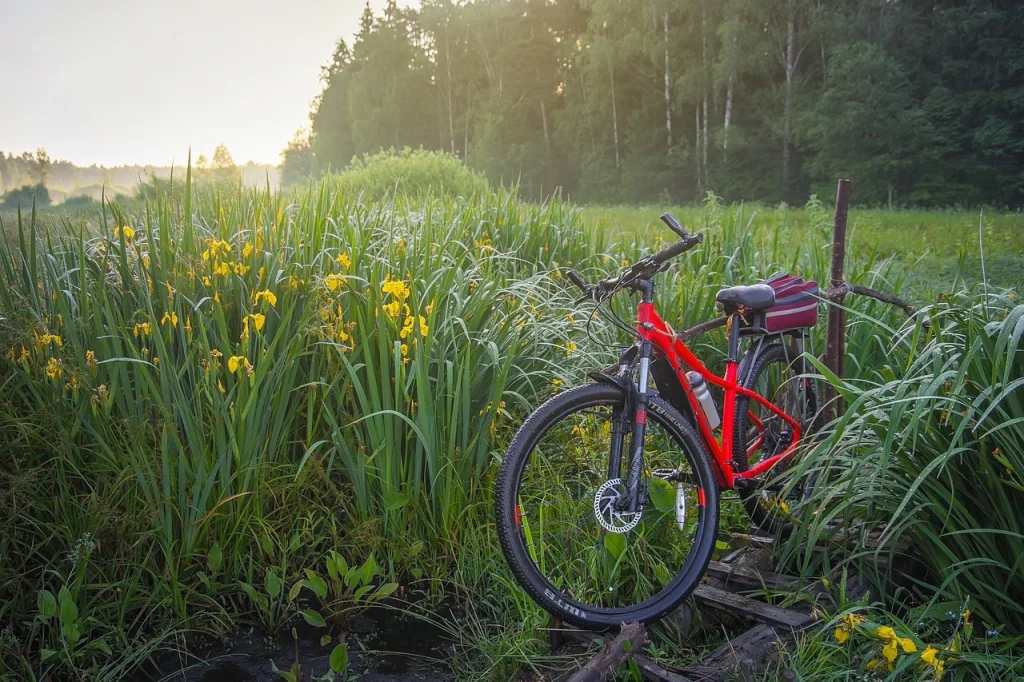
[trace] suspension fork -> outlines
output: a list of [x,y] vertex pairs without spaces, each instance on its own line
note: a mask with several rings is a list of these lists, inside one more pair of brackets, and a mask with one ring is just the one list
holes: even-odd
[[639,486],[644,464],[643,457],[645,441],[647,414],[649,373],[652,348],[650,341],[645,340],[641,342],[638,381],[635,388],[633,402],[635,410],[631,440],[632,449],[630,466],[626,482],[627,496],[623,503],[628,503],[627,510],[631,512],[636,512],[640,501]]

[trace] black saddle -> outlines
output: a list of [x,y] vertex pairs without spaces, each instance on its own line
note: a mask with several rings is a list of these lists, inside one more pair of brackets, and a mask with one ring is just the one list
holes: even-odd
[[755,284],[747,286],[737,286],[721,289],[716,296],[716,300],[724,306],[742,307],[754,310],[762,310],[772,306],[776,303],[775,290],[767,284]]

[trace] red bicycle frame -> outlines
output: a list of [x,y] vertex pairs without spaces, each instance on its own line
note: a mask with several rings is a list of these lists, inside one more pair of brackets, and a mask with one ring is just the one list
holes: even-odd
[[[732,353],[727,361],[725,377],[718,377],[705,366],[674,333],[656,311],[652,302],[641,302],[638,307],[637,333],[640,338],[649,342],[665,356],[686,395],[699,426],[700,435],[714,459],[716,474],[721,487],[732,489],[738,479],[752,479],[768,471],[780,461],[792,455],[800,441],[801,432],[799,422],[760,395],[737,382],[738,362]],[[750,398],[787,422],[793,428],[793,440],[785,450],[758,463],[745,471],[736,472],[732,462],[734,413],[736,398],[741,395]],[[724,404],[720,440],[716,440],[712,429],[685,376],[687,369],[700,373],[706,381],[724,389]],[[764,424],[751,413],[752,420],[762,433],[748,451],[748,458],[763,443]]]

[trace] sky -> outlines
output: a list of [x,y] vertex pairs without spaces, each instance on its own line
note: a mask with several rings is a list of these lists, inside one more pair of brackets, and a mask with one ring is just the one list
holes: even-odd
[[[352,39],[366,0],[0,0],[0,151],[19,153],[45,147],[52,158],[68,160],[80,165],[183,164],[189,152],[211,156],[215,145],[224,142],[236,161],[279,162],[279,154],[300,127],[307,126],[310,103],[321,90],[320,67],[329,61],[338,38]],[[375,11],[382,8],[387,0],[369,0]]]

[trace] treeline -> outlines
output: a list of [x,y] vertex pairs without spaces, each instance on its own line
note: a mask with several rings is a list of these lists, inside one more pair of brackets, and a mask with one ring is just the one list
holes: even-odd
[[[136,186],[156,179],[165,180],[171,176],[171,166],[127,165],[114,167],[92,166],[79,166],[67,160],[54,160],[44,148],[33,152],[19,154],[0,152],[0,195],[29,187],[44,186],[53,200],[61,201],[80,196],[98,199],[105,193],[108,198],[118,194],[131,194]],[[265,185],[269,179],[273,188],[278,185],[279,170],[273,166],[248,162],[240,166],[235,163],[226,147],[219,145],[214,151],[211,159],[202,154],[193,158],[193,171],[196,176],[208,176],[218,179],[240,179],[246,185]],[[184,177],[184,162],[174,172]]]
[[393,147],[440,149],[458,155],[496,181],[515,181],[538,196],[559,187],[580,200],[608,202],[687,201],[711,190],[729,199],[803,202],[811,192],[830,194],[838,176],[854,177],[858,202],[881,204],[1022,206],[1024,197],[1024,3],[1007,0],[423,0],[419,9],[399,8],[392,0],[379,16],[366,9],[352,46],[341,40],[322,76],[324,89],[312,106],[310,129],[281,153],[284,182],[347,164],[355,156]]

